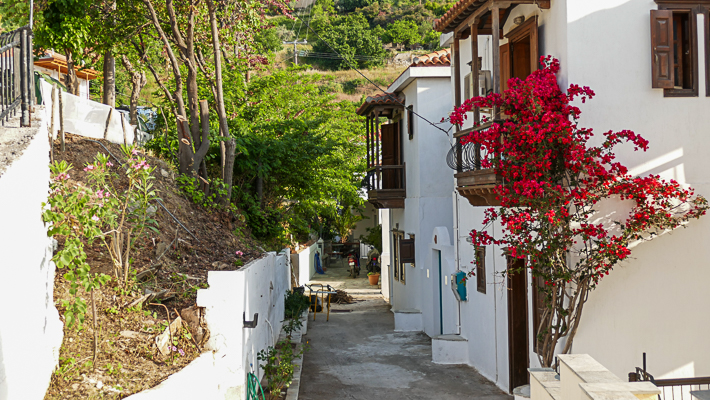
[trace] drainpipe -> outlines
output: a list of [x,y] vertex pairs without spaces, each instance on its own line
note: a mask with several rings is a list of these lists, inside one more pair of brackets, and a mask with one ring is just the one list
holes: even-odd
[[[455,264],[457,272],[461,270],[460,268],[459,235],[459,200],[458,193],[454,190],[453,194],[454,202],[454,235],[455,239],[454,243],[455,249]],[[457,325],[458,331],[458,335],[461,335],[462,331],[461,314],[461,301],[457,302],[458,310],[458,321]]]
[[[497,299],[496,301],[497,294],[495,290],[494,291],[494,329],[495,351],[495,357],[496,375],[495,381],[497,386],[498,380],[498,373],[499,375],[498,368],[499,364],[498,359],[498,350],[497,319]],[[494,286],[495,284],[496,267],[495,262],[495,252],[493,252],[493,272]],[[493,231],[493,235],[495,238],[495,224],[491,224],[491,228]]]

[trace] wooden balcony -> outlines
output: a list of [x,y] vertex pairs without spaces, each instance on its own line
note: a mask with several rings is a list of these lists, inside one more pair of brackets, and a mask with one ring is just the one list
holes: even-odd
[[500,200],[496,199],[495,187],[502,183],[502,178],[489,168],[485,170],[474,170],[456,173],[455,176],[457,185],[456,186],[458,192],[469,201],[472,206],[500,206]]
[[482,169],[482,160],[485,160],[489,155],[483,153],[481,147],[472,143],[461,144],[461,139],[474,131],[489,129],[493,122],[488,122],[476,127],[460,131],[453,135],[457,140],[457,144],[453,147],[447,156],[447,164],[457,172],[455,174],[457,191],[468,200],[471,205],[488,207],[500,205],[500,201],[496,199],[495,187],[502,183],[502,178],[495,173],[493,169]]
[[406,169],[404,164],[402,165],[386,165],[374,167],[368,170],[368,200],[376,209],[404,208],[406,195]]

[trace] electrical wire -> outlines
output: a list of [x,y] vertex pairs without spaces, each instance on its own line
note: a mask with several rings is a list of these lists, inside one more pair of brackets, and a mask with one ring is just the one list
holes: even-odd
[[[327,41],[320,36],[310,25],[307,21],[305,25],[314,35],[328,46],[332,51],[340,56],[342,60],[346,62],[349,66],[376,88],[388,96],[388,98],[401,105],[406,108],[406,106],[400,99],[387,92],[365,75],[349,61],[351,60],[344,57]],[[443,132],[448,136],[451,129],[445,130],[413,110],[410,110],[414,115],[426,122],[435,128]],[[300,17],[296,16],[299,20],[303,21]]]

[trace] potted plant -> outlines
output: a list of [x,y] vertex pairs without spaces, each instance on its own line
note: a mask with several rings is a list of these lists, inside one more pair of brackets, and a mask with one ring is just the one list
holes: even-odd
[[369,272],[368,274],[368,278],[370,285],[377,285],[379,281],[380,273],[378,272]]

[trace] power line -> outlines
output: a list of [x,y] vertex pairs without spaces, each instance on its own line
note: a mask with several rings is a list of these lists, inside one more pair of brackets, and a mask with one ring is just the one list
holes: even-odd
[[[371,84],[383,93],[387,95],[389,99],[390,99],[406,108],[406,106],[401,100],[389,93],[384,90],[378,85],[365,75],[357,68],[350,62],[350,60],[342,56],[329,42],[324,39],[312,28],[308,22],[306,22],[305,25],[310,30],[335,53],[339,55],[342,60],[346,62],[349,66],[364,78]],[[413,110],[411,111],[414,115],[426,122],[435,128],[442,131],[448,136],[451,129],[451,126],[447,131],[433,123]],[[297,16],[297,18],[303,22],[301,18]]]

